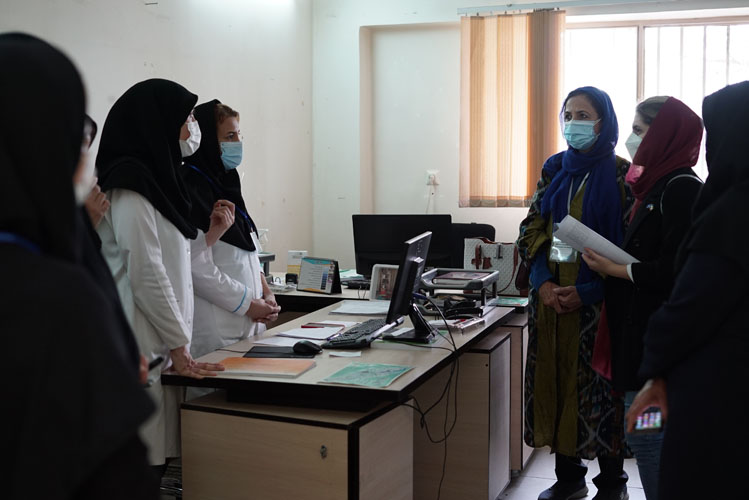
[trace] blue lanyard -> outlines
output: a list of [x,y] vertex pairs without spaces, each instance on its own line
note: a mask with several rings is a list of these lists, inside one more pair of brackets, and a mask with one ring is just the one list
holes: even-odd
[[14,233],[4,231],[0,231],[0,243],[8,243],[16,245],[22,247],[31,252],[38,255],[42,253],[40,247],[34,243],[29,240]]
[[[187,163],[185,165],[191,168],[200,174],[209,182],[216,192],[223,196],[224,195],[222,191],[214,182],[209,176],[195,166]],[[246,220],[252,229],[255,233],[257,230],[254,224],[251,220],[248,214],[243,210],[235,205],[235,210],[239,212],[242,217]]]

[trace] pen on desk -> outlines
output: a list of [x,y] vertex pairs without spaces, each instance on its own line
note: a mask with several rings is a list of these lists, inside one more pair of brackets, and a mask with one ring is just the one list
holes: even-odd
[[148,365],[148,370],[149,372],[158,366],[162,363],[164,359],[163,356],[158,356],[158,357],[151,361]]

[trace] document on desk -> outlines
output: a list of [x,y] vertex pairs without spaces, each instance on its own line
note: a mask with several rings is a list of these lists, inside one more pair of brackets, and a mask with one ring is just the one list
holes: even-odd
[[361,315],[369,316],[386,315],[389,308],[390,301],[380,300],[366,301],[368,300],[344,300],[339,307],[330,313],[334,314]]
[[403,374],[411,370],[414,367],[397,365],[359,363],[352,363],[321,381],[330,383],[362,386],[374,388],[382,388],[386,387]]
[[584,248],[590,248],[594,251],[618,264],[628,264],[640,262],[638,260],[608,240],[569,215],[567,215],[561,222],[555,225],[554,236],[555,236],[572,247],[579,252],[584,253]]
[[330,327],[306,328],[296,328],[277,333],[277,336],[284,337],[289,337],[299,339],[326,340],[341,331],[341,326],[332,326]]

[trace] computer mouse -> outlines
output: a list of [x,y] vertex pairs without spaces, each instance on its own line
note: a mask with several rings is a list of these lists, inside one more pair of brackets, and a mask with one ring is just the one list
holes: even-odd
[[295,343],[293,347],[293,352],[300,354],[316,354],[322,351],[322,347],[315,343],[309,340],[302,340]]

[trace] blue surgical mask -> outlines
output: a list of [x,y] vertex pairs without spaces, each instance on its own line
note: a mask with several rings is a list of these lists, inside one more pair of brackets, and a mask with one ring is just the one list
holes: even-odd
[[220,142],[221,153],[221,157],[225,170],[229,171],[238,167],[242,159],[242,142]]
[[564,123],[564,136],[568,144],[573,148],[579,150],[584,150],[590,148],[596,141],[599,135],[594,132],[594,126],[599,120],[593,121],[571,120]]

